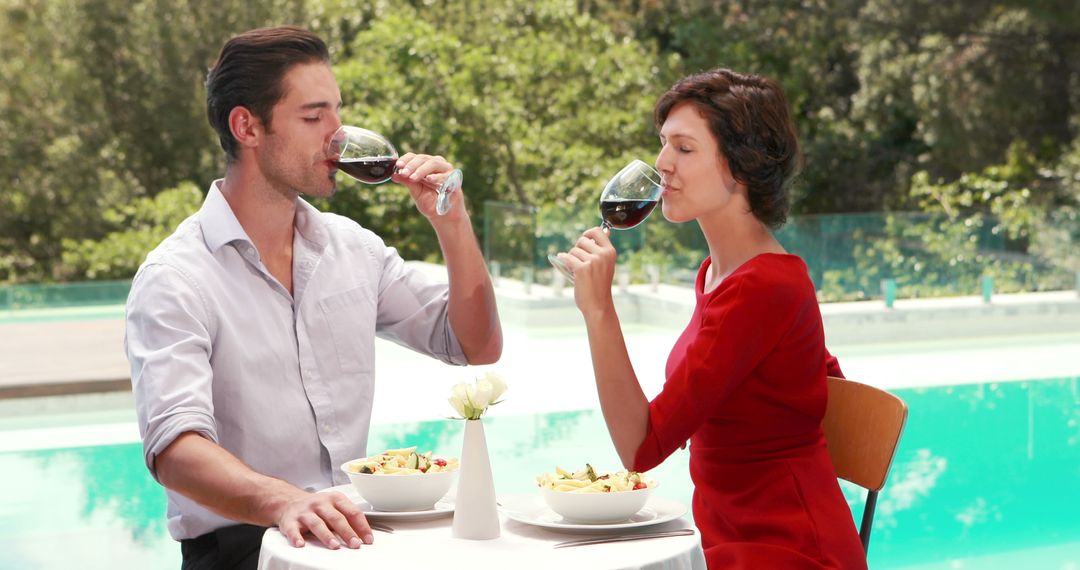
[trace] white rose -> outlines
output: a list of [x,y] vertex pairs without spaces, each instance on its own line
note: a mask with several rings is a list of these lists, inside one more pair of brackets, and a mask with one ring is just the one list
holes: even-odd
[[474,406],[482,411],[486,409],[493,400],[492,396],[493,388],[490,382],[484,379],[479,379],[476,383],[475,388],[472,394],[472,402]]
[[465,383],[459,383],[452,387],[451,395],[448,401],[456,412],[463,417],[467,417],[466,408],[468,405],[468,392],[469,386]]
[[490,400],[492,404],[497,403],[506,390],[507,386],[501,375],[490,372],[486,374],[484,379],[492,385],[492,390]]
[[463,418],[472,420],[479,419],[489,406],[498,403],[499,399],[506,390],[506,385],[500,375],[489,373],[472,384],[462,383],[454,385],[451,391],[451,395],[448,401],[457,413]]

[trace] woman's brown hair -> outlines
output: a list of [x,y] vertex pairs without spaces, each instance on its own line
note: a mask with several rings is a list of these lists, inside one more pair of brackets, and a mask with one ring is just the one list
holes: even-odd
[[654,118],[657,128],[661,127],[674,107],[684,102],[692,103],[707,121],[734,178],[746,186],[751,212],[758,220],[774,230],[785,224],[790,205],[789,184],[800,167],[799,144],[782,89],[776,82],[762,76],[738,73],[727,69],[715,69],[682,78],[658,100],[654,110]]

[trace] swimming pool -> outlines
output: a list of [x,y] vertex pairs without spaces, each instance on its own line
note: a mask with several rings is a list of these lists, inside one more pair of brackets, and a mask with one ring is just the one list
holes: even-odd
[[[879,501],[870,551],[871,568],[1080,568],[1080,446],[1080,377],[895,390],[910,406],[909,422],[888,483]],[[27,569],[68,567],[75,561],[82,568],[154,568],[179,566],[179,547],[166,535],[164,494],[143,468],[139,443],[0,452],[0,473],[4,473],[0,504],[0,568]],[[496,416],[484,420],[498,492],[531,492],[535,475],[559,465],[570,468],[589,462],[601,469],[615,469],[618,464],[599,410],[583,410],[524,415]],[[373,450],[411,445],[455,456],[460,449],[463,425],[455,420],[375,424],[368,449]],[[688,454],[681,450],[651,474],[661,482],[657,494],[689,503],[691,486],[686,469]],[[844,487],[854,510],[862,512],[861,492]],[[0,436],[18,437],[18,425]]]

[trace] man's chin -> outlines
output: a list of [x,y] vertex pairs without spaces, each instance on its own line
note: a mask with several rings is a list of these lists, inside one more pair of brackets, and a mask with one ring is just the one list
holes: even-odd
[[328,185],[323,187],[319,187],[315,190],[306,192],[305,194],[311,197],[318,198],[332,198],[337,193],[338,187],[335,180],[331,178]]

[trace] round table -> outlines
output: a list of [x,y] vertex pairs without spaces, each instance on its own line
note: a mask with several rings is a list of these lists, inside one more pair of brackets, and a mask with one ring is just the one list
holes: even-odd
[[[699,534],[554,549],[556,543],[577,539],[628,534],[632,532],[587,532],[548,528],[511,520],[500,512],[501,537],[490,540],[467,540],[451,538],[452,516],[423,520],[378,520],[393,527],[394,533],[374,532],[374,543],[354,550],[346,548],[331,551],[316,540],[310,540],[301,548],[292,547],[276,528],[269,528],[264,535],[258,568],[262,570],[322,570],[368,568],[532,568],[554,570],[571,568],[606,569],[706,569]],[[694,528],[684,517],[633,531],[633,533]]]

